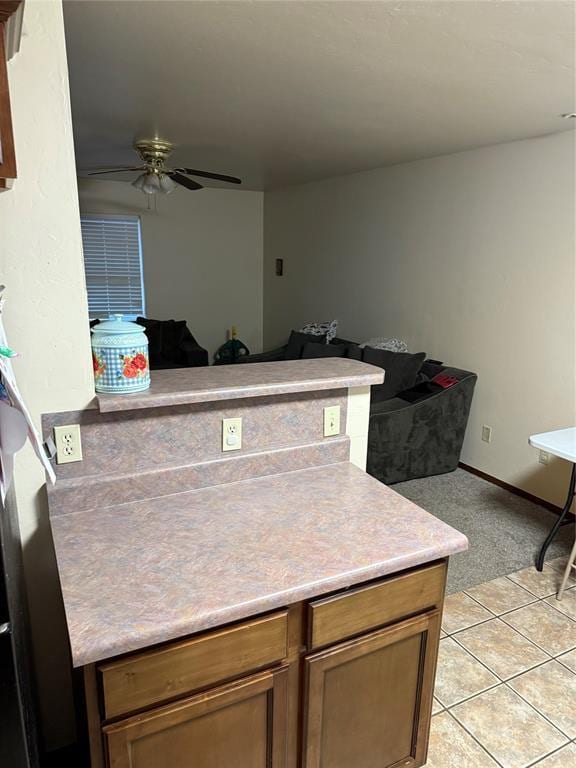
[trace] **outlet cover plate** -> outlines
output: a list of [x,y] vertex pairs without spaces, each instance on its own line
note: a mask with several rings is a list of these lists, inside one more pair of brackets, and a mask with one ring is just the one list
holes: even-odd
[[330,406],[324,408],[324,436],[326,437],[338,435],[340,434],[340,405]]
[[240,450],[242,447],[242,417],[236,418],[228,418],[222,420],[222,452]]
[[490,426],[484,425],[482,427],[482,441],[487,442],[485,443],[490,443],[492,438],[492,429]]
[[82,461],[83,457],[82,452],[80,426],[79,424],[67,425],[54,427],[54,439],[56,446],[56,460],[57,464],[62,464]]

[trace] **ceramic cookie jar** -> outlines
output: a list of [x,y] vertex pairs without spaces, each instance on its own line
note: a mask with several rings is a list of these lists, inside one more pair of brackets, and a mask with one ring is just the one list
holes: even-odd
[[137,323],[124,320],[122,314],[115,314],[97,324],[92,330],[92,354],[96,393],[129,393],[142,391],[150,387],[150,377],[148,353],[148,340],[143,327]]

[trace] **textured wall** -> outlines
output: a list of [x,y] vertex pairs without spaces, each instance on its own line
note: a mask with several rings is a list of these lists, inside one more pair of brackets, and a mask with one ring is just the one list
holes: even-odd
[[141,221],[147,317],[162,319],[185,319],[197,340],[211,355],[226,339],[226,331],[232,324],[237,326],[239,337],[252,352],[261,351],[263,299],[263,192],[207,188],[196,192],[180,189],[157,200],[157,210],[148,210],[146,197],[128,183],[97,180],[79,179],[80,206],[83,213],[140,215]]
[[[515,142],[269,192],[265,201],[265,349],[285,340],[289,332],[307,320],[340,318],[340,335],[361,341],[377,334],[406,338],[411,349],[479,374],[462,461],[558,504],[565,493],[568,466],[560,460],[540,466],[536,451],[528,446],[528,435],[575,423],[575,326],[574,139],[570,132],[538,139]],[[494,427],[491,445],[480,441],[482,424]],[[274,276],[274,259],[285,258],[285,277]]]
[[[26,0],[24,16],[24,33],[20,51],[8,64],[19,178],[11,190],[0,194],[0,282],[7,286],[4,319],[10,344],[22,354],[13,364],[24,396],[37,423],[42,412],[85,407],[93,392],[75,169],[61,1]],[[45,502],[44,473],[28,446],[17,457],[15,482],[26,568],[36,660],[47,741],[53,746],[70,741],[74,735],[67,649],[68,645]]]

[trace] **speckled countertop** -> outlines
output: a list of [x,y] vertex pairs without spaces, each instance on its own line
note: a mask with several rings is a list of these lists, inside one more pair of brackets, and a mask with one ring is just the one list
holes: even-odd
[[340,358],[317,358],[319,359],[284,361],[253,364],[242,364],[152,371],[151,388],[141,393],[125,394],[99,394],[96,399],[101,412],[121,411],[184,404],[332,389],[366,386],[381,384],[384,379],[383,369],[356,360]]
[[80,666],[246,617],[466,550],[467,538],[347,462],[186,492],[149,500],[62,515],[51,519],[74,664]]

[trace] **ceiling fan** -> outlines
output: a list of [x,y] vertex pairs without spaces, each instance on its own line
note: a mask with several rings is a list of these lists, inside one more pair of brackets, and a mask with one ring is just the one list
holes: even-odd
[[241,180],[235,177],[216,173],[188,168],[170,168],[164,165],[173,148],[172,143],[158,138],[137,140],[132,147],[138,153],[142,161],[142,165],[100,169],[87,172],[89,176],[111,173],[140,171],[140,175],[131,183],[134,187],[149,195],[160,193],[169,194],[179,185],[191,190],[202,189],[203,185],[188,176],[193,176],[221,181],[236,184],[241,184]]

